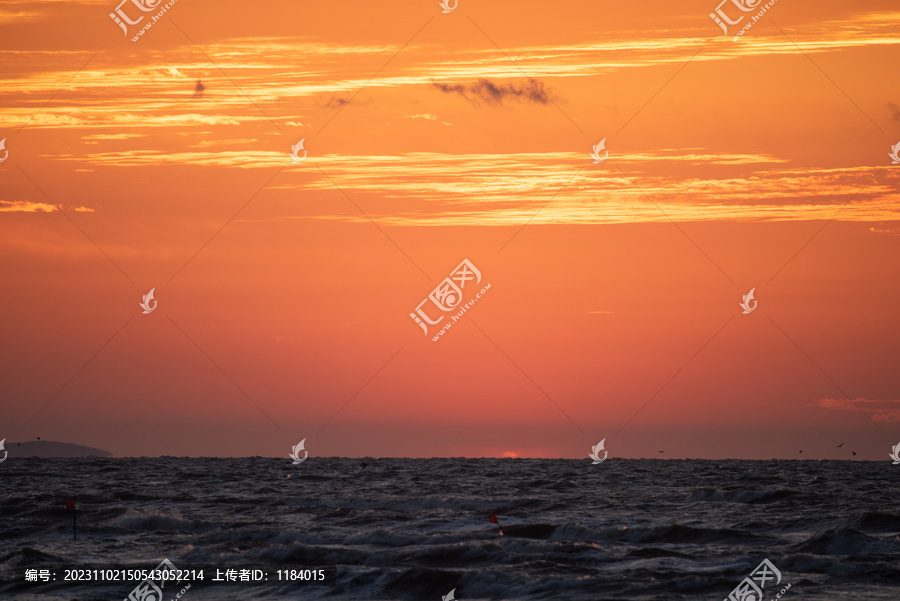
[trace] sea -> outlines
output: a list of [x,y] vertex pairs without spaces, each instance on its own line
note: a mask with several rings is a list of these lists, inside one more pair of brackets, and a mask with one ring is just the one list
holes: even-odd
[[[729,600],[900,600],[900,467],[886,461],[605,460],[483,459],[459,458],[403,459],[310,458],[296,466],[287,458],[144,458],[10,459],[0,465],[0,599],[181,601],[279,599],[466,600]],[[204,580],[150,582],[94,576],[110,565],[152,570],[165,560],[180,570],[205,565]],[[257,581],[212,583],[212,569],[251,570],[254,565]],[[29,570],[53,579],[49,582],[25,580]],[[87,565],[90,580],[71,580]],[[65,508],[70,497],[76,509]]]

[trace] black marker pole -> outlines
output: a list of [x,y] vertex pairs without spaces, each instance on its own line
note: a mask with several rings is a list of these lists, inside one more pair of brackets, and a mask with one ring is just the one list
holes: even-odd
[[67,509],[72,511],[73,519],[73,540],[77,540],[77,524],[76,519],[75,498],[70,496],[67,500],[66,507]]

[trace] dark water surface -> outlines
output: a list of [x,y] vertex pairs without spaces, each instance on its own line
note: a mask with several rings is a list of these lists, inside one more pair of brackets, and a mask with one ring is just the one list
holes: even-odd
[[[327,586],[196,587],[186,592],[181,601],[264,599],[381,599],[438,601],[453,588],[459,601],[516,599],[631,600],[723,599],[767,557],[782,574],[782,583],[765,587],[763,600],[773,599],[786,582],[791,585],[782,600],[900,600],[900,467],[889,462],[646,460],[611,459],[597,466],[586,460],[435,459],[369,459],[364,469],[359,459],[313,458],[296,467],[288,459],[92,458],[88,459],[12,459],[0,464],[0,599],[124,600],[136,584],[67,586],[41,591],[13,582],[13,569],[77,563],[134,564],[151,569],[166,557],[179,568],[192,564],[265,565],[272,567],[337,566],[337,581]],[[67,496],[77,496],[79,540],[72,542],[71,513],[64,508]],[[487,518],[494,511],[509,534],[501,537]]]

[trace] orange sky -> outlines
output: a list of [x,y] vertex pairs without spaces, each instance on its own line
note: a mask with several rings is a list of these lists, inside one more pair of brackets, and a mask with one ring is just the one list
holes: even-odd
[[[900,139],[900,9],[890,0],[865,3],[781,0],[737,42],[709,19],[717,2],[467,2],[444,15],[437,2],[251,3],[178,1],[135,43],[109,17],[117,2],[52,0],[0,4],[0,133],[9,156],[0,164],[0,259],[3,391],[0,438],[61,440],[100,447],[119,455],[285,455],[303,437],[312,456],[478,456],[583,457],[603,437],[612,457],[782,457],[847,458],[882,460],[900,439],[899,301],[900,169],[887,155]],[[492,287],[437,343],[423,333],[409,314],[467,257]],[[144,316],[137,303],[153,287],[159,308]],[[737,304],[752,287],[759,306],[746,316]],[[588,152],[604,138],[609,159],[594,165]],[[294,164],[288,151],[303,138],[307,159]]]

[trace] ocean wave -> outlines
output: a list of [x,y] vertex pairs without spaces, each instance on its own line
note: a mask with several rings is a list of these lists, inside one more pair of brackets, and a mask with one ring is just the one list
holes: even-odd
[[66,556],[61,554],[59,555],[46,552],[26,546],[19,550],[0,556],[0,565],[7,566],[15,566],[37,564],[59,564],[66,560]]
[[744,490],[726,491],[710,488],[701,488],[693,491],[687,495],[685,501],[689,503],[700,502],[723,502],[757,504],[774,503],[801,494],[801,492],[793,489],[782,489],[761,491],[751,490],[753,491]]
[[646,527],[622,527],[604,532],[604,539],[623,542],[649,544],[671,543],[676,544],[745,544],[755,541],[763,541],[767,538],[743,531],[726,528],[699,528],[675,524],[673,525]]
[[[89,561],[155,566],[163,556],[177,564],[255,565],[291,567],[338,566],[338,582],[325,587],[191,589],[196,601],[250,601],[276,599],[438,599],[455,587],[457,599],[481,599],[589,601],[600,598],[632,601],[722,599],[766,556],[781,570],[785,580],[818,601],[897,598],[900,579],[900,517],[892,472],[873,462],[848,462],[836,468],[814,462],[684,461],[611,461],[593,468],[587,460],[432,460],[376,459],[362,472],[359,460],[324,458],[303,463],[301,476],[288,459],[105,459],[96,463],[48,460],[38,463],[4,462],[0,498],[0,598],[17,598],[26,589],[9,587],[5,573],[20,565],[45,566]],[[31,598],[88,601],[124,598],[106,588],[87,586]],[[78,541],[72,541],[72,515],[64,508],[67,495],[78,494]],[[487,520],[495,512],[507,535]],[[115,464],[122,473],[101,469]],[[152,483],[132,488],[129,482]]]
[[866,556],[888,553],[900,553],[900,541],[895,538],[889,539],[878,539],[848,527],[835,530],[830,530],[812,537],[806,541],[797,544],[793,547],[794,551],[822,555],[843,555]]
[[138,531],[176,531],[196,533],[205,532],[215,527],[207,522],[200,520],[189,520],[169,515],[156,511],[147,512],[139,510],[130,510],[124,515],[114,520],[113,525],[125,530]]
[[861,530],[867,530],[879,532],[893,532],[900,533],[900,515],[890,513],[876,512],[866,512],[853,521],[854,526]]

